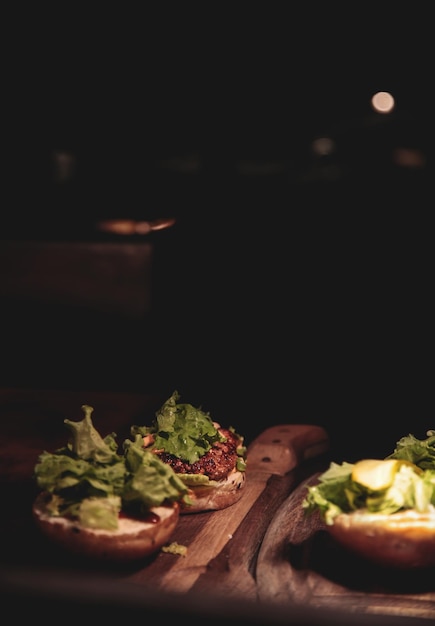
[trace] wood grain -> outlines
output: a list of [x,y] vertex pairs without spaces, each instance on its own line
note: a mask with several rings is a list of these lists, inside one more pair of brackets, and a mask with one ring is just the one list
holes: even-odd
[[172,539],[188,548],[185,557],[176,557],[162,553],[151,566],[132,575],[132,581],[153,581],[158,588],[174,592],[187,592],[193,588],[224,595],[256,597],[256,587],[253,575],[253,562],[265,531],[274,513],[293,487],[296,480],[296,474],[288,475],[300,464],[303,459],[326,453],[329,446],[328,438],[323,428],[311,425],[278,425],[265,430],[248,448],[248,460],[245,493],[237,503],[223,510],[182,517]]

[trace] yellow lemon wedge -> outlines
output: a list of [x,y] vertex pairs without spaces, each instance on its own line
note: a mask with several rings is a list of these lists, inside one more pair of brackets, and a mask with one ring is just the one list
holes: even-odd
[[396,473],[404,461],[396,459],[378,460],[380,459],[364,459],[355,463],[351,474],[352,480],[369,489],[375,491],[387,489],[392,485]]

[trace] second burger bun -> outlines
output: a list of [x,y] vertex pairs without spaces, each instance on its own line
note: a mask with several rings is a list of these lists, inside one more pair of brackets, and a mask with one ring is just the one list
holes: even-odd
[[234,470],[226,478],[219,481],[214,481],[207,485],[200,485],[191,487],[189,492],[190,504],[181,503],[181,512],[184,514],[196,513],[204,511],[217,510],[226,508],[234,504],[240,499],[243,494],[243,488],[245,484],[245,472]]
[[427,568],[435,566],[435,511],[423,513],[419,513],[414,510],[404,510],[393,514],[371,513],[357,511],[350,513],[342,513],[335,518],[333,524],[327,527],[328,532],[338,543],[348,550],[378,565],[400,569]]
[[81,526],[77,521],[63,517],[54,517],[48,514],[46,507],[46,494],[42,493],[38,495],[33,505],[33,517],[38,527],[46,537],[60,547],[76,555],[104,561],[126,562],[147,557],[158,551],[170,538],[178,522],[180,507],[178,502],[151,508],[147,517],[143,519],[137,519],[126,516],[120,517],[117,530],[105,530]]

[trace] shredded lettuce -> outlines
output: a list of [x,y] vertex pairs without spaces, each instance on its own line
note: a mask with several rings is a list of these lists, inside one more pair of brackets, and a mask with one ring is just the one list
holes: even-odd
[[326,524],[332,524],[335,517],[342,513],[350,513],[357,510],[365,510],[371,513],[391,514],[406,509],[415,509],[421,512],[426,512],[435,505],[435,470],[416,471],[411,465],[402,465],[397,472],[391,485],[384,489],[377,491],[373,491],[352,480],[352,464],[344,463],[340,466],[333,463],[325,473],[319,476],[318,483],[307,488],[307,494],[301,505],[309,514],[318,509]]
[[427,430],[427,439],[418,439],[413,434],[409,434],[398,441],[394,450],[387,458],[393,458],[407,460],[415,464],[423,469],[435,469],[435,430]]
[[148,508],[159,505],[166,501],[175,501],[180,500],[182,495],[185,502],[190,502],[187,495],[188,489],[184,483],[168,464],[164,463],[152,452],[143,448],[141,435],[137,435],[134,441],[126,440],[124,444],[126,465],[129,471],[124,486],[122,497],[126,506],[141,504]]
[[171,502],[188,499],[188,489],[175,473],[170,466],[160,461],[157,456],[142,449],[140,437],[135,441],[126,440],[123,445],[123,454],[119,454],[114,432],[103,438],[94,427],[91,416],[93,408],[83,404],[84,420],[77,422],[63,420],[71,435],[71,439],[66,445],[52,453],[44,451],[39,455],[34,471],[36,483],[40,489],[46,493],[46,513],[55,516],[66,516],[78,520],[82,525],[93,528],[113,529],[117,527],[119,512],[122,510],[144,515],[149,508]]
[[426,512],[435,506],[435,430],[428,430],[426,439],[420,440],[411,434],[400,439],[397,443],[393,453],[384,459],[397,459],[405,461],[395,475],[392,484],[378,491],[373,491],[352,480],[352,472],[354,465],[346,462],[339,464],[332,462],[327,470],[319,476],[317,484],[307,487],[307,493],[301,505],[308,515],[317,509],[327,525],[332,524],[335,517],[341,513],[349,513],[356,510],[365,510],[371,513],[391,514],[405,509],[414,509],[420,512]]
[[[153,448],[162,450],[192,464],[197,461],[210,450],[213,444],[218,441],[225,441],[225,437],[223,437],[215,426],[209,414],[189,404],[177,403],[180,397],[179,392],[175,391],[157,412],[155,419],[150,426],[132,426],[131,431],[132,435],[139,434],[143,436],[151,433],[154,437]],[[243,462],[239,466],[243,468]]]

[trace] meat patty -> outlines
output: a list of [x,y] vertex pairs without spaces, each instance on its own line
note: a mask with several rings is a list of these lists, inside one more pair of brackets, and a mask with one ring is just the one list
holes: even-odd
[[219,432],[227,439],[223,442],[215,442],[210,450],[206,453],[197,461],[191,464],[182,460],[171,454],[161,451],[154,451],[159,457],[164,462],[171,466],[176,473],[185,474],[201,474],[206,475],[212,480],[222,480],[235,468],[238,456],[237,449],[240,444],[240,438],[230,430],[223,428],[219,428]]

